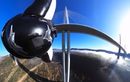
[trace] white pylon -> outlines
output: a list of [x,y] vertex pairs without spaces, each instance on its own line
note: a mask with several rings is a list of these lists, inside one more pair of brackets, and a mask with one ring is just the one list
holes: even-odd
[[[62,37],[62,43],[63,57],[63,66],[64,78],[64,82],[69,82],[70,78],[70,33],[71,32],[67,31],[67,55],[66,57],[65,54],[65,32],[62,32],[63,36]],[[69,16],[67,7],[65,7],[64,16],[64,24],[69,24]],[[67,56],[67,61],[66,62],[66,58]],[[64,41],[63,42],[63,40],[64,40]],[[67,66],[67,67],[66,68],[66,66]]]

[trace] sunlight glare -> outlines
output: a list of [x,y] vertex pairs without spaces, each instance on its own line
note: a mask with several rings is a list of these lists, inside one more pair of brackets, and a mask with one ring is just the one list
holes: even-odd
[[124,16],[123,14],[119,24],[119,30],[121,37],[121,45],[125,48],[127,52],[130,52],[130,11],[128,11],[124,13]]

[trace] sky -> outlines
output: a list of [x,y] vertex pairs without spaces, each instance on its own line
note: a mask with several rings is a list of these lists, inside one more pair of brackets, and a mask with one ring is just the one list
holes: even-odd
[[[54,24],[63,24],[64,22],[64,11],[65,7],[67,7],[69,16],[70,22],[71,23],[79,24],[89,26],[98,30],[108,35],[118,42],[119,42],[119,35],[121,35],[121,40],[122,44],[121,45],[125,48],[127,52],[130,52],[130,36],[129,38],[130,32],[129,33],[130,27],[130,22],[129,24],[130,18],[130,0],[57,0],[57,5],[55,14],[52,21],[53,21]],[[15,16],[15,15],[23,13],[24,11],[34,0],[0,0],[0,36],[1,36],[2,29],[8,20]],[[96,37],[90,35],[86,35],[82,34],[72,33],[71,36],[71,47],[74,48],[102,48],[114,50],[114,46],[103,40]],[[61,46],[61,34],[58,34],[58,37],[54,39],[53,47],[56,48],[60,48]],[[0,57],[1,56],[9,54],[3,45],[3,44],[0,37]]]

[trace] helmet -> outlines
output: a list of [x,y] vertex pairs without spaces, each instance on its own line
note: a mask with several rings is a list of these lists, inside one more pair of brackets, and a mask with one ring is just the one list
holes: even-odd
[[8,22],[5,26],[3,30],[2,39],[5,46],[8,51],[14,56],[20,58],[28,58],[37,57],[35,56],[39,57],[43,55],[47,52],[51,45],[53,40],[53,36],[54,36],[52,33],[52,28],[51,30],[52,26],[51,23],[48,22],[48,21],[41,17],[34,16],[30,16],[26,15],[27,16],[21,15],[19,15],[15,17]]

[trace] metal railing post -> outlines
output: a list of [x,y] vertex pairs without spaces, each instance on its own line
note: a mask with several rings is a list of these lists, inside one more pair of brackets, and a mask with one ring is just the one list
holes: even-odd
[[63,60],[63,78],[64,82],[66,82],[66,66],[65,63],[66,65],[65,61],[66,57],[65,59],[65,33],[66,32],[62,31],[62,48]]
[[66,69],[67,75],[67,82],[69,82],[70,78],[70,33],[71,32],[67,31],[67,71]]

